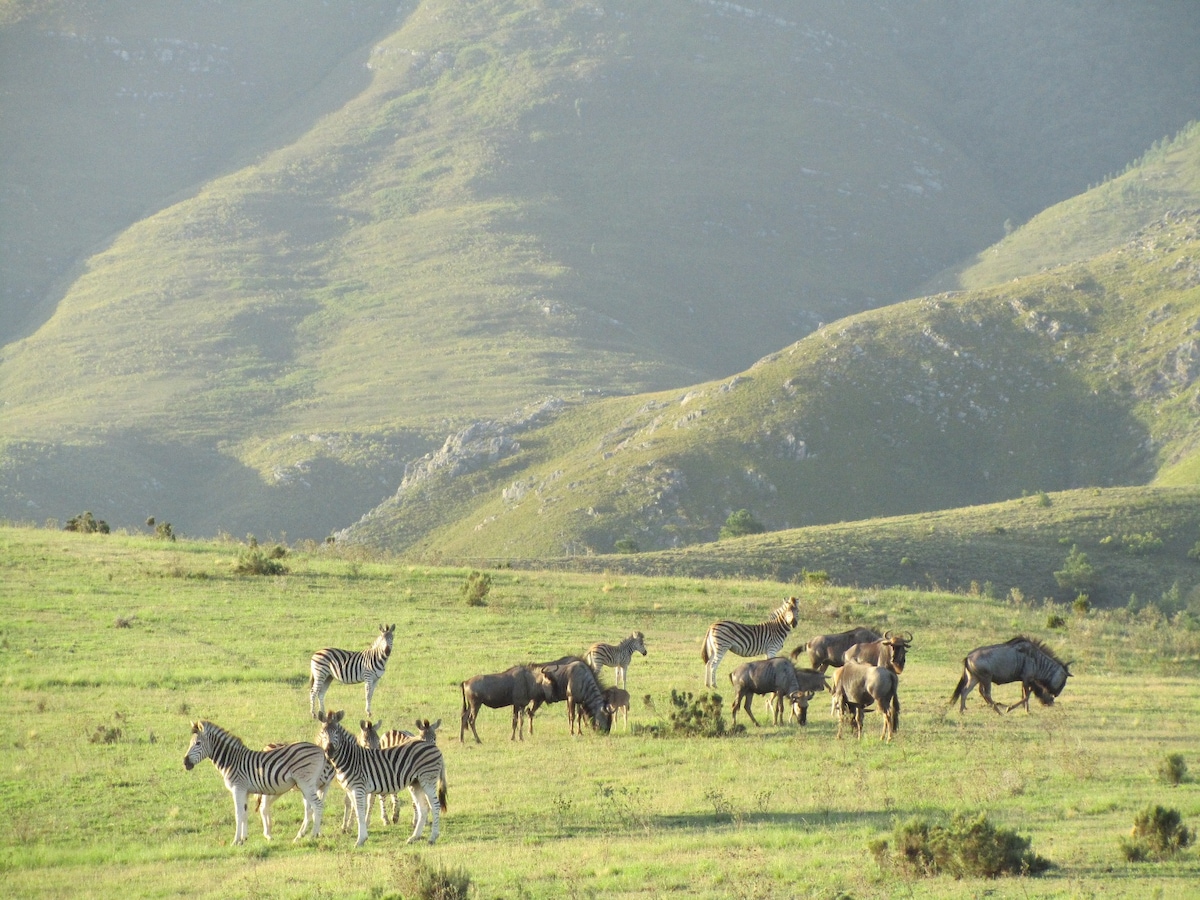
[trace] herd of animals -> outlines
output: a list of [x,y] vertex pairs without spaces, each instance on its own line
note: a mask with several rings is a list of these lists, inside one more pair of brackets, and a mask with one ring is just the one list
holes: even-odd
[[[304,817],[296,839],[303,838],[311,823],[313,837],[319,836],[326,790],[335,777],[346,793],[342,830],[348,830],[352,812],[357,818],[359,847],[366,841],[369,813],[377,796],[383,822],[398,820],[397,791],[408,788],[414,807],[414,828],[408,842],[419,839],[428,820],[430,844],[440,835],[440,813],[447,810],[446,768],[435,738],[442,721],[416,720],[416,731],[380,731],[380,723],[370,720],[372,697],[392,651],[396,626],[382,626],[372,644],[361,652],[326,647],[311,655],[310,714],[322,725],[315,743],[268,744],[262,751],[252,750],[234,735],[209,721],[192,722],[192,740],[183,762],[188,771],[208,757],[222,774],[235,802],[235,845],[246,841],[249,795],[256,794],[265,838],[271,839],[271,804],[293,788],[303,796]],[[792,720],[806,724],[808,703],[817,692],[830,691],[840,737],[848,719],[861,739],[864,715],[877,703],[884,720],[882,739],[890,740],[899,727],[898,686],[913,635],[880,634],[866,627],[815,637],[781,658],[783,644],[799,620],[798,598],[789,598],[759,625],[719,620],[707,629],[702,648],[706,687],[716,687],[716,671],[725,654],[762,658],[740,664],[730,674],[733,722],[742,707],[757,727],[751,707],[754,696],[765,695],[776,725],[790,703]],[[607,733],[617,713],[628,715],[627,671],[634,653],[647,654],[643,633],[636,631],[618,644],[595,643],[581,656],[566,656],[551,662],[517,665],[501,673],[477,675],[461,683],[460,743],[469,728],[477,744],[476,718],[480,708],[512,708],[512,739],[523,739],[526,719],[531,736],[535,714],[543,704],[566,701],[570,733],[583,733],[585,718],[595,730]],[[950,699],[964,712],[967,696],[975,687],[994,712],[1002,709],[991,697],[992,684],[1021,683],[1021,699],[1005,711],[1028,705],[1031,694],[1049,706],[1060,693],[1071,673],[1068,665],[1037,639],[1019,635],[1004,643],[976,648],[964,658],[962,675]],[[344,711],[326,712],[324,698],[332,682],[365,685],[366,716],[356,736],[343,728]],[[604,667],[614,668],[616,686],[605,689],[598,676]],[[795,664],[807,652],[809,666]]]

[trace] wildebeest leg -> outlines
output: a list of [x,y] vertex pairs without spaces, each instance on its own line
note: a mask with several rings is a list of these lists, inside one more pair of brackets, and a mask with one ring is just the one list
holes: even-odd
[[516,704],[513,704],[513,711],[512,716],[510,741],[517,740],[518,730],[518,725],[521,725],[521,739],[523,742],[523,719],[521,718],[520,709]]
[[991,680],[979,679],[979,692],[981,697],[986,701],[993,711],[999,715],[1003,714],[998,704],[993,699],[991,695]]
[[1024,706],[1026,713],[1030,714],[1029,705],[1029,699],[1032,692],[1031,686],[1023,681],[1021,687],[1022,691],[1022,695],[1020,700],[1008,706],[1005,711],[1011,711],[1019,706]]

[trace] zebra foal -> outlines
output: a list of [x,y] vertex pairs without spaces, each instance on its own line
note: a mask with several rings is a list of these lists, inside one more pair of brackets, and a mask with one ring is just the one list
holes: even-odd
[[304,818],[295,839],[303,838],[311,820],[313,837],[320,836],[324,791],[328,783],[325,754],[319,746],[305,742],[275,745],[264,751],[252,751],[236,736],[211,722],[192,722],[192,740],[184,758],[184,768],[190,771],[207,757],[221,773],[234,801],[236,822],[234,844],[243,845],[248,833],[248,794],[262,794],[260,807],[264,837],[270,841],[272,822],[270,808],[275,799],[296,787],[302,795],[304,803]]
[[317,742],[335,768],[339,782],[353,798],[358,820],[358,837],[356,846],[362,846],[367,838],[367,822],[371,795],[393,793],[407,787],[412,797],[416,815],[416,825],[407,843],[415,842],[422,833],[426,820],[430,820],[430,844],[436,842],[440,829],[440,812],[447,810],[445,766],[443,756],[435,744],[420,740],[385,749],[375,750],[365,748],[340,724],[345,712],[339,711],[319,715],[322,726]]
[[388,626],[379,625],[380,633],[369,647],[362,651],[351,651],[335,648],[325,648],[315,652],[310,661],[310,714],[315,718],[325,711],[324,697],[333,680],[348,684],[365,683],[366,715],[371,716],[371,702],[376,685],[383,675],[393,647],[395,624]]
[[716,671],[724,655],[729,652],[745,657],[761,656],[774,657],[779,654],[788,636],[797,623],[799,613],[798,598],[791,597],[778,607],[768,621],[758,624],[745,624],[732,621],[718,621],[709,626],[700,654],[705,665],[705,687],[716,687]]
[[615,682],[618,687],[626,687],[626,673],[634,652],[640,652],[644,657],[647,653],[644,642],[644,634],[640,631],[636,631],[617,645],[599,642],[592,645],[585,654],[585,658],[598,675],[601,667],[611,667],[615,669]]

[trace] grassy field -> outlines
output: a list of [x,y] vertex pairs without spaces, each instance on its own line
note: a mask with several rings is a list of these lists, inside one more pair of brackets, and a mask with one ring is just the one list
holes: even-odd
[[[0,729],[0,871],[8,896],[410,897],[417,866],[459,868],[470,876],[476,897],[964,897],[1200,897],[1200,864],[1193,849],[1171,863],[1127,864],[1117,845],[1148,802],[1175,807],[1194,828],[1200,812],[1197,784],[1166,787],[1155,775],[1165,755],[1180,752],[1194,771],[1200,720],[1195,669],[1200,633],[1119,612],[1071,616],[1066,629],[1046,631],[1046,609],[962,595],[729,581],[495,570],[486,606],[470,607],[461,596],[467,572],[297,551],[287,556],[288,575],[242,578],[231,573],[241,546],[0,528],[0,678],[9,706]],[[315,736],[307,705],[307,659],[320,646],[364,647],[382,622],[397,623],[397,647],[373,704],[385,727],[401,727],[418,717],[442,718],[450,802],[438,845],[404,846],[409,826],[372,827],[364,848],[339,831],[341,791],[332,790],[323,837],[293,845],[302,807],[294,794],[276,805],[275,841],[267,845],[253,818],[245,846],[230,847],[234,825],[231,798],[209,762],[189,774],[181,765],[192,719],[210,718],[254,745]],[[913,631],[916,640],[901,682],[902,728],[890,746],[879,741],[876,717],[865,740],[839,739],[823,704],[815,704],[808,728],[764,727],[720,739],[652,737],[646,729],[666,719],[671,689],[702,692],[699,645],[706,626],[717,617],[760,622],[784,595],[799,593],[804,620],[788,645],[859,622]],[[461,678],[584,649],[592,640],[617,640],[635,628],[645,632],[649,655],[631,665],[632,731],[571,738],[561,705],[539,716],[535,737],[513,745],[505,712],[480,712],[481,745],[456,741]],[[954,811],[977,812],[1032,839],[1032,849],[1057,865],[1046,877],[998,880],[905,879],[879,869],[867,847],[913,815],[944,822]],[[1071,660],[1074,675],[1056,706],[996,717],[973,695],[963,717],[946,705],[967,650],[1019,632],[1040,635]],[[328,699],[356,723],[363,713],[361,686],[333,686]],[[1016,699],[1012,686],[996,689],[1001,700]],[[737,659],[721,664],[722,684]]]

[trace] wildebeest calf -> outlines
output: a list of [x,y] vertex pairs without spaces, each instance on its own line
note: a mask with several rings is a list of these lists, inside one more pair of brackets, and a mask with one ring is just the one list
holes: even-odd
[[755,725],[759,724],[753,714],[751,706],[755,694],[773,694],[780,700],[779,704],[772,703],[773,719],[781,718],[782,699],[798,701],[803,691],[825,690],[826,682],[824,674],[807,669],[797,670],[789,659],[781,657],[744,663],[735,668],[729,676],[735,695],[732,707],[732,717],[735,724],[737,711],[744,704],[745,710]]

